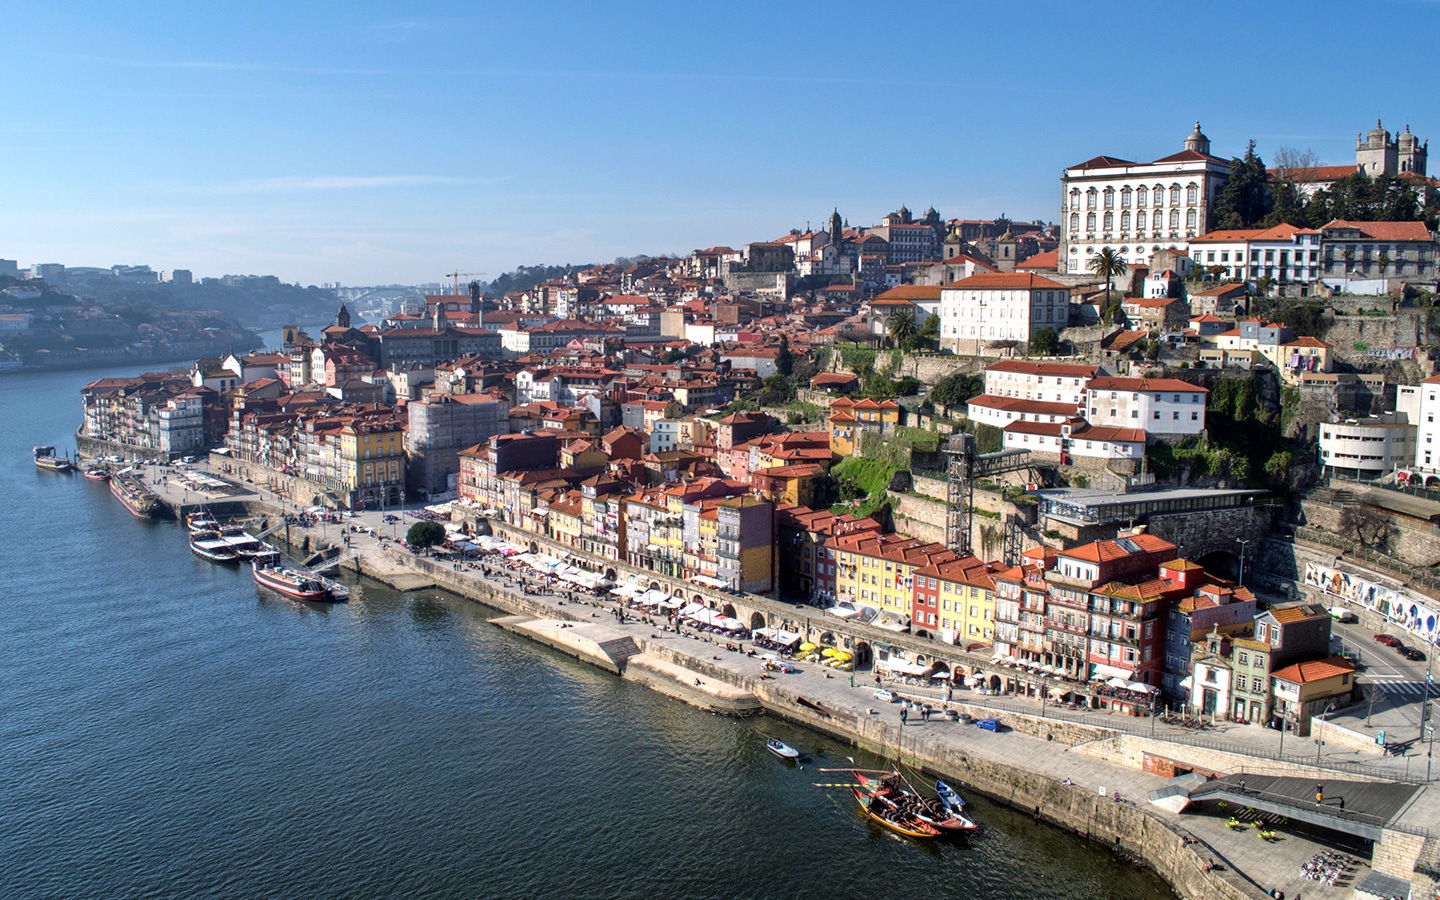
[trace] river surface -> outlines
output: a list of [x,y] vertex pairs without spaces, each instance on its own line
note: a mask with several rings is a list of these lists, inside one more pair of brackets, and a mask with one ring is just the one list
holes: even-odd
[[[973,797],[984,831],[966,843],[922,845],[891,835],[861,819],[848,795],[812,783],[842,780],[816,771],[853,753],[835,742],[771,719],[728,720],[699,712],[491,627],[492,610],[433,590],[401,594],[366,581],[345,606],[310,606],[260,594],[244,572],[207,563],[190,553],[175,523],[136,521],[100,483],[35,470],[30,446],[47,442],[73,452],[82,385],[100,372],[0,376],[0,560],[6,616],[0,628],[0,897],[264,897],[941,898],[1144,898],[1170,895],[1163,883],[1092,844]],[[764,749],[773,734],[817,758],[801,769],[782,763]]]

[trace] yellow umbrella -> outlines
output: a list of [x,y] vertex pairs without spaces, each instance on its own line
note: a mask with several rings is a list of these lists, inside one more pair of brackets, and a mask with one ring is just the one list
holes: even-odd
[[801,644],[799,648],[800,652],[808,652],[816,649],[817,645],[810,642],[806,642]]
[[839,652],[835,648],[831,647],[827,647],[822,651],[821,655],[825,657],[832,657],[836,656]]

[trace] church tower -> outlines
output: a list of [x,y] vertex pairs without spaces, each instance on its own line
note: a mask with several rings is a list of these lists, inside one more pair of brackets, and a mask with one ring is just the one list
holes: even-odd
[[446,317],[445,307],[443,299],[436,303],[433,315],[433,328],[438,332],[444,332],[448,327],[448,323]]
[[337,311],[334,324],[338,327],[346,329],[351,328],[351,317],[346,305],[342,302]]
[[1193,132],[1186,139],[1184,143],[1184,150],[1190,150],[1205,155],[1210,155],[1210,140],[1202,133],[1200,123],[1196,120]]
[[1397,171],[1397,145],[1378,119],[1376,128],[1370,131],[1363,139],[1357,134],[1356,164],[1366,176],[1372,178],[1382,175],[1394,175]]
[[1397,138],[1398,173],[1412,173],[1422,176],[1426,175],[1428,150],[1428,140],[1422,143],[1417,137],[1413,135],[1408,124],[1404,133]]
[[843,229],[843,220],[835,207],[829,220],[829,230],[831,242],[838,247],[842,241]]

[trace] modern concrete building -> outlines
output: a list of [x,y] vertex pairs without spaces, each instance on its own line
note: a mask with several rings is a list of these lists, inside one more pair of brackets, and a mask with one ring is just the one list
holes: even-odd
[[1320,425],[1319,458],[1324,471],[1365,478],[1375,478],[1414,463],[1415,458],[1417,427],[1402,413],[1390,413],[1361,419],[1353,419]]

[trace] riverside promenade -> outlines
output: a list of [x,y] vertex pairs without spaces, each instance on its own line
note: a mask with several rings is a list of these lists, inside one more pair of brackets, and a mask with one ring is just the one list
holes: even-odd
[[[934,772],[1092,839],[1118,853],[1144,860],[1185,896],[1262,897],[1270,890],[1283,890],[1286,896],[1349,897],[1357,878],[1332,888],[1303,878],[1300,867],[1323,846],[1301,836],[1282,833],[1276,844],[1260,840],[1252,829],[1230,830],[1220,816],[1175,813],[1147,802],[1147,794],[1170,782],[1106,751],[1106,740],[1060,719],[1027,715],[995,700],[957,692],[953,706],[976,715],[997,715],[1013,728],[997,733],[940,719],[900,721],[899,706],[874,699],[875,677],[866,671],[855,676],[800,662],[796,674],[768,676],[757,658],[725,650],[715,636],[667,631],[643,620],[618,621],[613,602],[567,600],[542,588],[534,577],[504,568],[458,567],[413,555],[394,541],[413,520],[386,525],[375,512],[334,524],[291,530],[291,546],[349,545],[343,552],[352,559],[347,567],[406,591],[433,585],[529,619],[531,631],[546,630],[555,640],[527,635],[583,659],[586,626],[603,626],[603,639],[628,638],[645,658],[619,668],[621,675],[703,707],[707,696],[753,695],[767,710],[919,768]],[[154,471],[150,479],[170,503],[245,503],[255,512],[279,512],[261,486],[203,496]],[[1436,802],[1425,787],[1404,817],[1434,823]],[[914,696],[923,692],[894,684],[899,694]],[[367,533],[341,529],[363,524]],[[1207,872],[1206,860],[1213,860],[1218,868]]]

